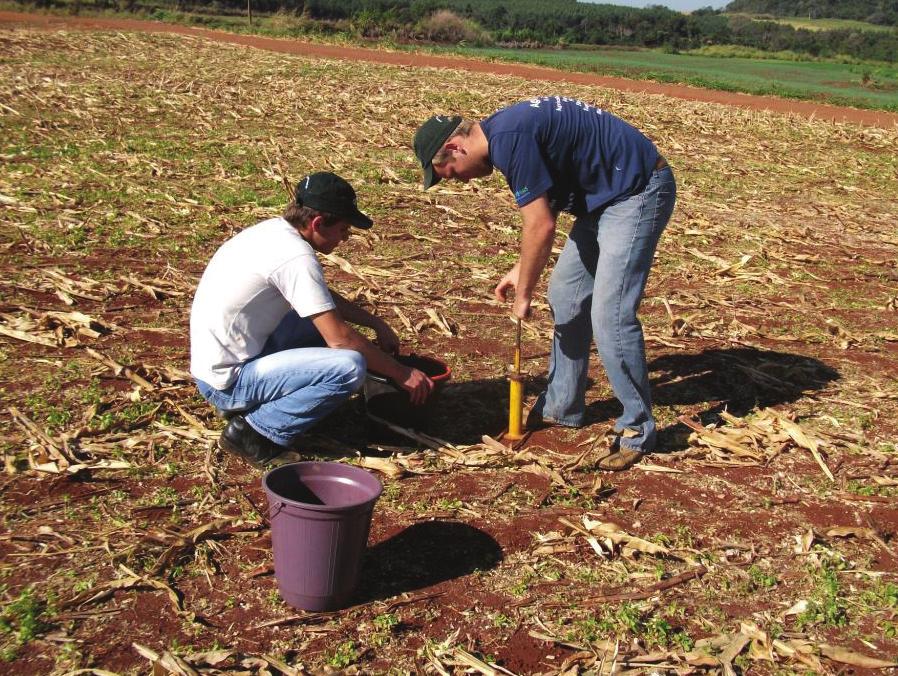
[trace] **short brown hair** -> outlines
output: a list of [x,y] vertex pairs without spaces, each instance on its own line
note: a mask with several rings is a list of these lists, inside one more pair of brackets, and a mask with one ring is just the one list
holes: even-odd
[[326,226],[334,225],[341,218],[331,213],[319,211],[310,207],[291,202],[286,208],[282,217],[295,228],[300,229],[310,222],[313,218],[320,215],[323,219],[323,224]]
[[[462,120],[453,132],[450,134],[449,138],[456,136],[468,137],[473,129],[475,123],[471,120]],[[430,163],[438,166],[447,162],[451,157],[451,152],[441,147],[434,155]]]

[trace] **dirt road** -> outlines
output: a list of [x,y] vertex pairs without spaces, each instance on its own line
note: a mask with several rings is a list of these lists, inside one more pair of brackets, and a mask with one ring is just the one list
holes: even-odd
[[898,114],[826,105],[812,102],[709,90],[694,87],[562,71],[536,66],[496,63],[456,57],[444,57],[418,53],[395,52],[342,45],[331,45],[231,33],[144,20],[103,18],[0,12],[0,25],[22,25],[42,29],[114,30],[171,33],[199,37],[219,42],[244,45],[276,52],[416,67],[431,67],[510,75],[536,80],[612,88],[618,90],[659,94],[689,100],[718,103],[759,110],[766,110],[812,118],[887,128],[898,126]]

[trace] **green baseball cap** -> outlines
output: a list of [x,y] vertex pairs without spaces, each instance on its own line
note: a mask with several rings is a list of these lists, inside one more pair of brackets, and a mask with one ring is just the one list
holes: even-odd
[[373,223],[369,217],[358,210],[356,194],[354,190],[346,180],[330,172],[316,172],[301,179],[295,188],[295,200],[296,204],[309,207],[316,210],[329,213],[344,219],[356,227],[364,229],[371,228]]
[[430,118],[420,126],[415,135],[413,144],[415,153],[423,168],[423,182],[425,189],[429,188],[438,183],[441,179],[433,170],[432,160],[434,156],[442,147],[445,142],[457,128],[464,118],[457,116],[437,115]]

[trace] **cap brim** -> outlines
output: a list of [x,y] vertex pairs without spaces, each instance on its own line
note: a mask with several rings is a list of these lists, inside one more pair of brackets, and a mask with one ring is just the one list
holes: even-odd
[[423,185],[424,189],[429,189],[441,181],[441,177],[435,173],[432,163],[423,168]]
[[346,217],[352,226],[362,229],[370,229],[373,225],[372,219],[359,211],[350,214]]

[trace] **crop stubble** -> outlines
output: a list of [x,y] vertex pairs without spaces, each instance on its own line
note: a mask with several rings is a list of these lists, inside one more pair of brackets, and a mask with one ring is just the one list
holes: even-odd
[[[6,415],[0,420],[7,474],[1,488],[6,527],[1,537],[8,655],[24,673],[89,666],[131,671],[153,660],[171,670],[295,668],[298,672],[349,663],[362,670],[481,670],[492,660],[517,673],[653,667],[704,670],[799,668],[834,670],[842,663],[895,660],[896,478],[898,240],[895,236],[898,130],[864,129],[665,98],[570,86],[564,91],[616,113],[648,132],[674,167],[681,188],[677,211],[662,241],[644,305],[644,323],[662,438],[660,452],[624,476],[593,471],[617,409],[597,364],[589,402],[590,426],[581,431],[540,430],[515,450],[491,441],[502,429],[512,325],[489,291],[514,256],[518,230],[511,199],[499,177],[468,186],[448,185],[424,194],[408,144],[417,122],[441,110],[480,118],[507,102],[550,92],[538,83],[507,77],[311,60],[169,36],[15,31],[1,32],[3,279],[0,358]],[[235,231],[282,208],[290,180],[325,167],[350,178],[377,224],[324,262],[339,289],[394,319],[409,348],[446,357],[455,373],[431,428],[396,452],[375,453],[353,409],[300,443],[300,454],[340,456],[382,472],[388,487],[376,514],[358,606],[334,615],[294,615],[272,595],[264,499],[254,472],[214,450],[220,423],[195,394],[187,376],[186,323],[194,284],[215,247]],[[550,324],[545,303],[524,332],[530,398],[543,380]],[[30,586],[37,631],[22,635],[21,598]]]

